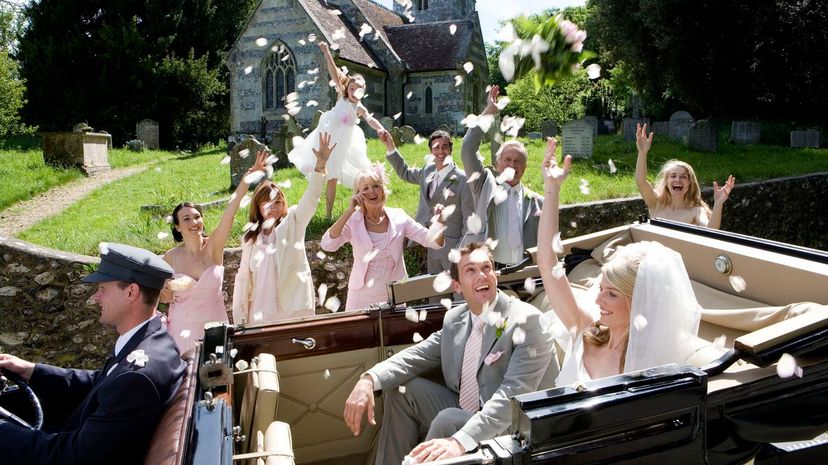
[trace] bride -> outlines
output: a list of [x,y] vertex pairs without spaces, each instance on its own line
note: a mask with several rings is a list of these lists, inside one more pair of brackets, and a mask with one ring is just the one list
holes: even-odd
[[569,331],[572,343],[566,353],[556,385],[560,386],[671,363],[682,363],[689,355],[689,340],[695,336],[699,325],[700,311],[680,254],[656,242],[639,242],[619,249],[602,268],[598,295],[595,301],[600,310],[597,320],[583,302],[579,303],[552,247],[553,240],[558,233],[560,188],[570,171],[571,157],[566,155],[561,168],[555,160],[556,141],[550,137],[542,167],[545,189],[545,199],[539,226],[537,259],[543,283],[551,308]]

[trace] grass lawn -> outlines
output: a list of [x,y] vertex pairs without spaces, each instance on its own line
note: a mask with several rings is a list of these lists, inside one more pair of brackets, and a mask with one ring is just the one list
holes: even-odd
[[[20,201],[28,199],[51,188],[82,178],[84,173],[78,168],[57,168],[46,165],[43,160],[39,137],[28,137],[22,136],[0,142],[0,210]],[[175,153],[163,151],[145,151],[141,153],[133,152],[126,149],[114,149],[109,151],[109,162],[113,169],[150,162],[167,160],[176,157]]]
[[[168,213],[177,202],[188,200],[201,203],[228,197],[229,168],[220,164],[226,149],[219,147],[180,157],[167,152],[153,156],[162,159],[154,168],[103,187],[59,215],[32,227],[19,235],[21,239],[62,250],[95,255],[98,243],[103,241],[122,242],[162,252],[173,246],[171,235],[164,239],[157,239],[158,232],[170,233],[163,214],[141,211],[142,205],[159,205]],[[776,146],[734,146],[721,143],[717,154],[693,152],[664,138],[656,138],[650,154],[650,177],[654,178],[663,162],[671,158],[678,158],[693,164],[702,185],[710,185],[714,179],[721,182],[731,173],[741,182],[828,170],[828,150],[807,149],[803,150]],[[562,195],[565,204],[638,195],[634,181],[635,149],[634,142],[624,142],[620,136],[600,136],[596,138],[593,159],[575,161],[571,175],[573,179],[565,185]],[[401,182],[386,164],[391,180],[391,194],[387,205],[403,208],[413,215],[418,201],[418,186]],[[533,191],[542,192],[542,182],[539,168],[545,145],[543,141],[529,141],[529,160],[524,181]],[[296,204],[308,184],[296,169],[275,172],[274,182],[291,180],[291,188],[284,189],[290,205]],[[330,224],[324,217],[323,199],[308,230],[307,239],[318,239]],[[400,151],[410,165],[422,166],[427,149],[425,145],[404,145]],[[247,215],[247,209],[242,209],[238,214],[229,246],[237,246]],[[335,215],[345,209],[351,190],[340,185],[334,210]],[[369,152],[371,160],[384,160],[385,148],[378,140],[370,139]],[[217,223],[223,208],[207,209],[205,220],[208,233]],[[127,153],[110,157],[113,165],[117,157],[123,157],[119,163],[132,164],[141,154]],[[579,177],[589,181],[590,193],[585,195],[579,190]],[[461,139],[455,139],[455,161],[459,163]],[[608,159],[613,159],[618,171],[612,175],[608,168]],[[489,148],[485,144],[481,150],[488,162]]]

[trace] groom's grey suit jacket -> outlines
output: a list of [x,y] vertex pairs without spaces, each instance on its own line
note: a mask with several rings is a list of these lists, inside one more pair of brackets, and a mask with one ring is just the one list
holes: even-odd
[[[487,324],[484,330],[481,353],[477,375],[482,405],[481,410],[474,414],[457,433],[476,442],[493,438],[503,433],[511,423],[510,398],[516,395],[552,387],[559,371],[550,334],[544,334],[538,320],[542,312],[530,305],[498,291],[495,307],[489,311],[499,312],[507,322],[501,336],[497,337],[497,327]],[[423,341],[400,352],[373,367],[370,371],[377,377],[383,390],[395,388],[432,369],[441,368],[447,388],[459,393],[462,364],[466,342],[470,333],[471,323],[468,305],[464,304],[449,310],[445,315],[442,328]],[[523,341],[514,337],[516,328],[522,329],[525,334]]]

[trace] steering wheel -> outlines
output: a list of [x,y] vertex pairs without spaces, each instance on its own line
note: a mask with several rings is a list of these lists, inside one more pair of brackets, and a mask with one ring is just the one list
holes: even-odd
[[[24,428],[35,430],[41,429],[43,422],[43,411],[39,399],[25,380],[17,374],[4,369],[0,369],[0,396],[19,389],[24,391],[35,413],[35,423],[33,425],[0,406],[0,419],[7,420]],[[18,388],[11,388],[7,386],[7,381],[13,382]]]

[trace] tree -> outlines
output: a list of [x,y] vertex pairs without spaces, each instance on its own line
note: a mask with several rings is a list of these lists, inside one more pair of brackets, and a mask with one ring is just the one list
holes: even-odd
[[223,59],[245,20],[257,3],[252,0],[39,0],[27,7],[28,24],[20,40],[18,56],[21,63],[21,73],[28,81],[28,104],[25,108],[25,117],[48,130],[65,130],[82,121],[111,133],[119,145],[134,136],[135,123],[145,117],[160,121],[161,141],[168,147],[178,146],[191,148],[206,142],[214,142],[226,134],[228,126],[229,102]]
[[815,1],[783,0],[702,0],[691,2],[680,0],[590,0],[591,13],[587,21],[587,28],[606,47],[602,59],[612,67],[622,63],[636,89],[647,100],[665,102],[666,113],[680,107],[700,116],[746,118],[757,117],[816,121],[828,102],[828,83],[824,78],[827,65],[823,57],[828,55],[828,3]]
[[19,17],[16,11],[9,5],[0,3],[0,139],[25,131],[27,128],[21,122],[19,111],[25,103],[24,97],[25,83],[20,77],[17,64],[10,54],[13,48],[16,31],[19,26]]
[[558,81],[554,86],[546,86],[536,91],[533,74],[528,75],[507,86],[507,92],[511,102],[504,110],[508,113],[519,115],[525,118],[524,128],[528,131],[540,131],[543,120],[552,120],[561,125],[567,122],[584,116],[586,111],[585,102],[593,86],[584,70],[580,70],[570,78]]

